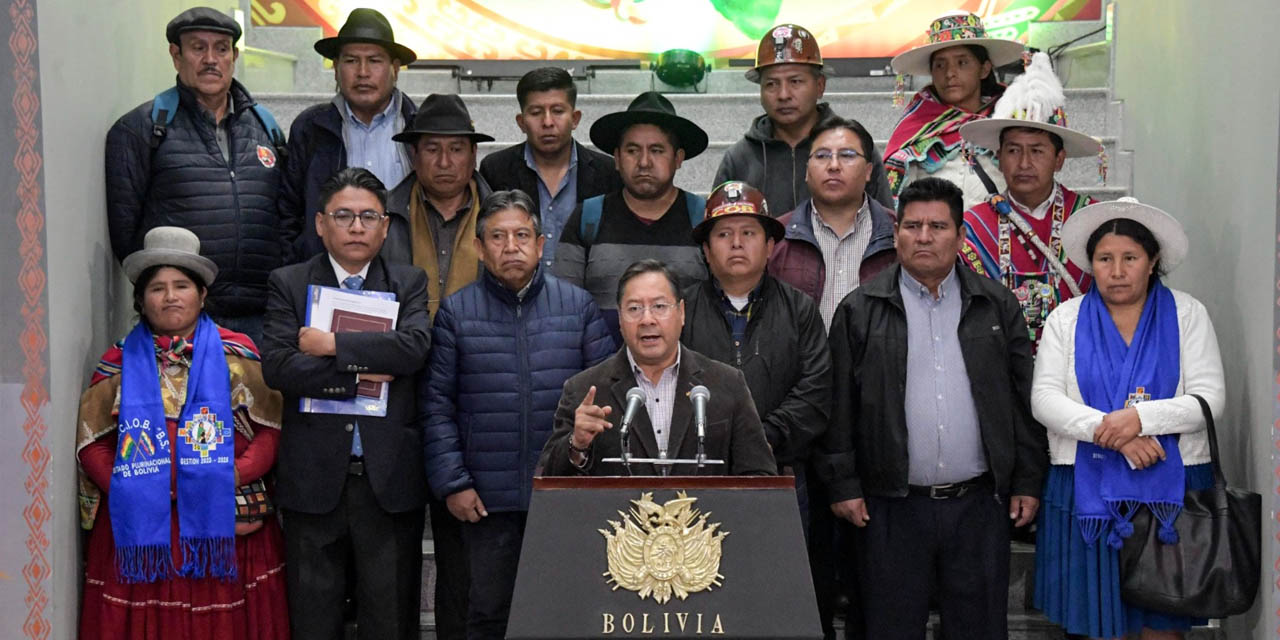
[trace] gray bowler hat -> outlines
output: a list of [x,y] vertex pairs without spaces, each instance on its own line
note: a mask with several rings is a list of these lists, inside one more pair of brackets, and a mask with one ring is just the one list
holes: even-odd
[[181,267],[191,270],[204,279],[204,283],[207,287],[215,280],[218,270],[216,264],[209,259],[200,255],[200,241],[196,234],[184,228],[169,226],[155,227],[146,233],[144,240],[144,248],[126,256],[122,263],[125,272],[130,281],[135,283],[140,274],[147,269],[154,266],[168,266]]

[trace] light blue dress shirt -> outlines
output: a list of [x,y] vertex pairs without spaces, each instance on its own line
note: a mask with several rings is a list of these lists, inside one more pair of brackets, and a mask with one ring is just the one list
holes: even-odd
[[388,190],[399,184],[409,172],[399,148],[400,143],[393,141],[392,137],[398,133],[395,126],[400,100],[396,99],[399,95],[393,95],[386,108],[374,117],[370,124],[366,124],[358,118],[344,101],[347,122],[344,130],[346,138],[347,166],[367,169],[380,179]]
[[553,265],[556,246],[565,224],[577,206],[577,175],[578,161],[577,144],[571,144],[571,155],[569,168],[562,179],[555,196],[551,196],[548,188],[542,180],[532,154],[530,146],[527,142],[524,147],[524,156],[527,166],[535,173],[538,191],[538,197],[543,235],[546,237],[542,257],[543,264],[549,269]]
[[935,298],[928,288],[902,270],[899,285],[907,319],[908,339],[905,397],[905,415],[908,434],[908,483],[926,486],[966,481],[982,474],[988,469],[983,448],[977,413],[958,335],[963,301],[958,278],[954,268],[938,287],[939,297]]

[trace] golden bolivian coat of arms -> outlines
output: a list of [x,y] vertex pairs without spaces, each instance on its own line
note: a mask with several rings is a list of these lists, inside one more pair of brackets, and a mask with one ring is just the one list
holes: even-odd
[[718,573],[721,557],[721,544],[728,532],[718,531],[720,523],[707,523],[710,513],[702,514],[692,506],[697,500],[680,491],[676,498],[660,505],[653,501],[651,492],[642,493],[640,499],[631,501],[633,507],[627,512],[618,511],[622,521],[607,521],[613,531],[599,530],[606,540],[608,571],[603,574],[616,590],[622,588],[636,592],[641,599],[651,596],[660,604],[665,604],[674,595],[682,600],[690,594],[720,586],[723,576]]

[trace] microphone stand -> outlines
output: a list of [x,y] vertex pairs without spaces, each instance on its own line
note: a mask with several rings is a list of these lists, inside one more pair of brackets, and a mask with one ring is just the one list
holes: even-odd
[[697,433],[697,450],[696,454],[697,466],[700,472],[708,461],[707,460],[705,450],[705,428],[703,424],[699,422]]
[[[631,460],[632,460],[629,449],[630,429],[630,425],[626,424],[620,433],[621,447],[621,451],[620,458],[616,459],[625,467],[628,476],[632,476]],[[607,458],[603,461],[610,462],[615,460]]]

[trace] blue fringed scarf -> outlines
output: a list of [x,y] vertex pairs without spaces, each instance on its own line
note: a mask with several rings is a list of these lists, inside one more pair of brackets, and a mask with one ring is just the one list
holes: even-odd
[[[1176,305],[1172,292],[1157,280],[1150,291],[1130,345],[1125,343],[1095,285],[1082,299],[1075,334],[1075,371],[1084,404],[1107,413],[1147,400],[1174,397],[1180,378],[1180,341]],[[1074,474],[1075,514],[1086,543],[1091,545],[1106,533],[1108,545],[1118,550],[1133,530],[1132,516],[1139,507],[1147,506],[1160,523],[1159,538],[1168,545],[1178,541],[1173,524],[1183,504],[1185,482],[1177,435],[1158,436],[1167,458],[1144,470],[1132,470],[1123,454],[1085,442],[1078,442]]]
[[118,574],[124,582],[154,582],[174,575],[171,551],[170,479],[173,447],[177,447],[177,503],[183,563],[178,574],[198,578],[209,576],[229,579],[236,576],[234,525],[234,449],[229,374],[217,325],[203,313],[195,331],[185,404],[179,416],[176,442],[168,442],[153,336],[144,320],[124,340],[117,450],[110,483],[111,515]]

